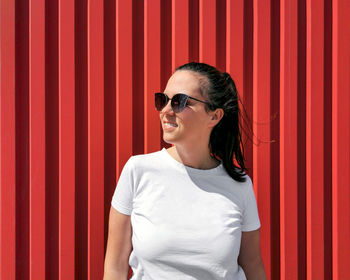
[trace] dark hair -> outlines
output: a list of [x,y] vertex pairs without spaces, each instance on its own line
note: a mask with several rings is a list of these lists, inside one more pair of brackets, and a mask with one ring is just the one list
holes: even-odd
[[[225,72],[221,72],[214,67],[204,63],[190,62],[177,68],[176,71],[183,70],[191,71],[207,78],[200,79],[201,94],[208,98],[210,105],[206,105],[206,110],[214,110],[221,107],[224,111],[224,115],[218,124],[213,129],[210,136],[209,145],[210,150],[213,157],[221,160],[226,171],[235,180],[241,182],[245,182],[246,180],[244,171],[246,170],[245,166],[244,151],[241,134],[242,127],[239,119],[241,115],[238,102],[239,98],[237,90],[234,82],[229,74]],[[234,160],[235,158],[239,166],[235,165]]]

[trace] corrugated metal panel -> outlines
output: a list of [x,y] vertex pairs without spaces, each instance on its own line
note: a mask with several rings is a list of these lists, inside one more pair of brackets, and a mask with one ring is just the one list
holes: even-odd
[[[76,190],[75,185],[75,120],[75,52],[75,45],[74,41],[75,31],[73,27],[75,26],[74,5],[73,1],[66,0],[59,2],[58,11],[59,18],[58,29],[58,91],[59,106],[58,110],[59,142],[59,195],[59,209],[58,213],[59,217],[58,225],[59,231],[59,245],[58,249],[59,255],[58,257],[59,263],[58,267],[59,279],[74,279],[75,275],[75,250],[73,250],[75,242],[75,215],[71,215],[75,210],[75,194]],[[51,278],[51,274],[50,276],[45,278]]]
[[0,277],[4,279],[15,279],[16,273],[16,191],[15,185],[16,183],[16,147],[15,142],[16,136],[15,79],[15,5],[14,1],[1,1],[0,4],[0,95],[0,251]]
[[349,149],[350,95],[350,3],[346,0],[309,0],[305,2],[292,0],[234,0],[147,0],[143,1],[51,0],[13,0],[0,2],[0,79],[1,84],[0,101],[0,279],[102,279],[110,202],[117,179],[126,160],[133,154],[156,151],[166,144],[162,141],[158,114],[153,107],[153,92],[163,90],[172,70],[183,63],[194,60],[210,63],[231,74],[235,81],[252,127],[253,137],[247,135],[246,156],[249,173],[253,179],[262,224],[261,233],[262,254],[269,279],[350,279],[350,171]]
[[299,85],[303,82],[298,79],[299,62],[298,52],[300,47],[298,40],[298,17],[303,19],[298,12],[298,5],[297,1],[289,0],[281,1],[280,24],[280,30],[281,34],[280,41],[280,135],[279,143],[280,147],[280,236],[281,256],[280,260],[281,270],[281,279],[305,279],[300,273],[299,265],[304,265],[303,252],[304,246],[299,246],[305,237],[305,233],[303,227],[302,222],[299,218],[304,211],[305,204],[304,195],[301,191],[304,183],[299,181],[299,172],[298,163],[300,162],[299,139],[303,139],[303,132],[298,127],[298,101],[304,92],[299,92]]
[[[271,108],[270,104],[271,96],[271,54],[270,50],[271,22],[271,5],[270,1],[263,2],[255,0],[253,8],[254,14],[253,39],[254,43],[253,50],[253,118],[256,122],[253,125],[253,129],[256,136],[263,141],[268,141],[271,137]],[[253,145],[253,167],[254,187],[260,211],[260,215],[261,223],[267,225],[271,225],[271,193],[272,187],[271,177],[273,174],[265,170],[271,170],[271,149],[269,144]],[[268,279],[271,279],[271,243],[273,242],[271,226],[264,226],[264,230],[261,231],[262,249],[264,264],[266,266]]]
[[319,82],[324,80],[324,3],[311,0],[307,2],[306,12],[307,23],[307,38],[306,47],[307,51],[306,72],[306,172],[306,215],[307,225],[306,246],[307,264],[307,279],[325,279],[325,271],[319,268],[325,266],[324,259],[325,250],[324,241],[324,194],[323,190],[325,186],[324,179],[321,175],[324,170],[324,96],[323,84]]
[[104,144],[104,55],[103,48],[104,44],[103,29],[104,24],[103,17],[104,12],[103,7],[103,2],[98,0],[88,0],[87,3],[87,102],[87,149],[88,170],[87,175],[88,179],[88,213],[87,244],[88,250],[87,259],[87,279],[99,279],[103,273],[104,243]]
[[332,145],[332,214],[333,228],[332,232],[333,236],[333,279],[345,279],[350,278],[350,268],[349,270],[350,258],[350,179],[349,164],[350,158],[350,84],[350,21],[349,17],[350,7],[349,1],[343,0],[333,0],[333,44],[332,61],[333,65],[332,80]]
[[46,219],[45,215],[46,211],[45,207],[46,203],[46,187],[45,180],[46,174],[45,143],[46,128],[45,121],[45,98],[46,94],[45,87],[45,0],[30,0],[29,3],[29,273],[30,279],[45,279],[45,260],[46,242],[45,237]]

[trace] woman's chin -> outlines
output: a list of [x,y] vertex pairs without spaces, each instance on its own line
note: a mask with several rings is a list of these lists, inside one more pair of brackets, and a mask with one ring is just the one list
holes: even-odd
[[171,138],[170,140],[169,137],[163,137],[164,142],[168,143],[169,144],[174,144],[174,142]]
[[177,137],[172,136],[174,135],[169,135],[169,133],[164,132],[163,134],[163,138],[164,142],[168,143],[169,144],[175,144],[177,141]]

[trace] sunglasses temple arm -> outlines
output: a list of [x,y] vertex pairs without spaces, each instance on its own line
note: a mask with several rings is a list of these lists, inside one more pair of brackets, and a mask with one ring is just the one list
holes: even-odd
[[189,96],[188,98],[198,101],[205,104],[210,105],[210,103],[200,100],[196,98],[192,97]]

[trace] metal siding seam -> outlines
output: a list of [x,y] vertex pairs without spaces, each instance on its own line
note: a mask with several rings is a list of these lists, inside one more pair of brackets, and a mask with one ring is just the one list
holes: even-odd
[[221,71],[225,71],[226,67],[226,0],[217,0],[216,5],[216,59],[216,67]]
[[172,0],[172,71],[183,64],[188,62],[189,58],[189,0]]
[[[245,9],[245,3],[243,0],[239,0],[235,1],[227,0],[226,5],[226,70],[231,76],[234,81],[240,98],[243,103],[246,92],[245,82],[246,78],[245,65],[246,64],[245,55],[244,44],[245,38],[244,34],[245,30],[245,21],[244,17]],[[245,141],[246,137],[243,132],[242,139],[244,143]],[[242,123],[247,120],[241,117],[240,120]],[[241,113],[243,108],[239,102]],[[245,149],[245,157],[247,160],[247,154]]]
[[45,279],[45,255],[46,251],[45,236],[45,177],[46,173],[45,154],[45,0],[31,0],[29,3],[29,143],[30,147],[29,158],[29,173],[30,195],[29,199],[30,207],[29,211],[30,227],[29,231],[30,237],[30,269],[29,274],[31,280],[40,279]]
[[29,155],[30,151],[29,136],[29,106],[29,68],[29,41],[29,1],[15,1],[15,81],[22,81],[15,84],[15,132],[16,150],[15,154],[16,166],[15,176],[16,183],[15,187],[16,191],[15,197],[16,203],[16,238],[15,236],[16,244],[16,278],[28,280],[30,267],[30,215],[29,211],[30,207],[30,193],[30,189],[29,185],[30,177]]
[[88,218],[89,214],[88,199],[88,189],[89,185],[88,180],[88,121],[88,30],[87,26],[88,22],[88,4],[86,0],[75,0],[75,8],[77,8],[75,14],[75,42],[75,82],[76,124],[75,131],[76,143],[80,143],[75,148],[76,155],[75,162],[76,160],[75,172],[76,180],[75,185],[77,196],[75,201],[76,205],[75,212],[76,220],[75,235],[76,233],[75,246],[75,263],[76,267],[75,276],[76,279],[88,279]]
[[280,10],[279,1],[271,0],[271,32],[270,34],[271,38],[270,45],[271,49],[270,72],[271,77],[270,84],[271,95],[270,104],[270,109],[273,114],[274,122],[271,123],[271,140],[276,140],[276,143],[270,146],[271,152],[271,189],[270,198],[272,202],[271,205],[271,223],[270,227],[271,231],[271,279],[275,280],[280,279],[280,199],[280,130],[280,80]]
[[58,14],[58,1],[47,1],[45,9],[45,34],[46,48],[45,52],[46,66],[45,73],[46,77],[45,81],[46,93],[45,99],[46,107],[46,114],[45,118],[46,124],[46,181],[47,187],[45,196],[46,196],[46,260],[46,279],[58,280],[59,270],[59,92],[59,84],[58,73],[59,69],[58,60],[58,49],[59,45],[58,40],[58,25],[59,21]]
[[145,51],[144,40],[145,42],[144,33],[144,16],[145,18],[144,9],[145,1],[133,1],[132,12],[132,87],[132,119],[133,117],[132,126],[132,154],[143,154],[145,146],[145,121],[144,117],[145,95],[145,70],[145,63],[144,59]]
[[[172,13],[171,9],[172,5],[172,0],[161,1],[161,88],[164,89],[171,74],[172,68],[172,17],[171,19]],[[163,141],[162,144],[163,146]]]
[[[263,2],[254,0],[254,19],[253,73],[253,130],[255,135],[262,141],[269,141],[271,136],[271,114],[270,105],[271,95],[270,90],[271,70],[270,66],[271,52],[270,36],[271,20],[270,1]],[[262,255],[268,279],[271,279],[271,176],[271,158],[270,143],[263,142],[253,146],[253,155],[254,189],[255,189],[261,222],[261,239]]]
[[332,189],[332,125],[332,61],[332,1],[324,1],[324,76],[324,114],[325,118],[324,127],[324,147],[328,147],[324,151],[324,226],[324,250],[324,275],[325,279],[332,279],[333,270],[332,263],[333,256],[332,255]]
[[58,62],[59,68],[59,279],[75,279],[75,195],[75,57],[74,48],[75,50],[74,39],[74,7],[75,1],[69,0],[59,0],[59,51],[59,58]]
[[98,0],[89,0],[88,3],[88,279],[101,279],[103,275],[104,243],[104,228],[103,224],[104,220],[104,87],[103,48],[103,2]]
[[306,85],[307,89],[306,104],[306,176],[307,182],[306,186],[307,204],[306,213],[307,217],[307,246],[306,250],[307,260],[307,279],[324,279],[324,270],[319,268],[324,267],[324,181],[321,175],[324,171],[324,112],[323,107],[324,93],[323,89],[324,71],[324,65],[323,61],[324,53],[324,29],[323,25],[324,17],[324,12],[323,3],[317,0],[307,0],[307,52],[307,81]]
[[15,250],[16,246],[16,217],[15,206],[16,202],[15,171],[15,1],[1,1],[0,4],[0,101],[0,279],[15,280],[16,274],[16,254]]
[[[133,71],[133,39],[132,35],[133,31],[133,1],[129,1],[117,0],[116,3],[116,179],[118,180],[121,172],[126,162],[133,153],[133,98],[132,94],[133,90],[133,83],[132,79]],[[131,268],[129,268],[129,277],[131,274]]]
[[200,62],[207,63],[211,65],[216,66],[216,0],[199,0],[199,58]]
[[[234,1],[227,0],[226,19],[227,38],[226,43],[226,71],[230,73],[236,85],[240,99],[244,107],[239,104],[242,115],[241,119],[243,126],[242,140],[244,144],[244,154],[246,161],[246,167],[251,169],[253,165],[252,158],[253,160],[252,142],[249,141],[249,135],[251,128],[251,124],[247,118],[251,119],[250,115],[244,113],[252,112],[252,71],[252,56],[253,52],[252,47],[252,31],[253,8],[252,6],[253,0],[248,0],[244,1],[240,0]],[[249,174],[253,178],[253,174]]]
[[350,176],[349,172],[350,164],[350,150],[349,146],[350,140],[349,130],[350,124],[349,108],[350,104],[350,85],[349,81],[350,73],[350,21],[349,17],[350,9],[350,2],[346,0],[334,0],[333,3],[333,93],[332,108],[332,144],[333,148],[332,155],[333,173],[332,171],[333,203],[333,277],[334,280],[350,279],[350,271],[349,267],[350,259],[350,181]]
[[281,235],[281,280],[292,279],[298,279],[298,218],[297,214],[298,206],[297,181],[297,152],[297,87],[297,51],[298,47],[297,20],[298,16],[297,9],[297,2],[293,0],[283,0],[280,7],[281,33],[281,43],[280,62],[281,68],[280,75],[280,109],[281,113],[280,124],[280,186],[281,227],[280,229]]
[[116,104],[115,97],[116,99],[115,88],[116,84],[115,80],[116,76],[115,72],[116,68],[115,35],[116,35],[115,28],[115,14],[116,10],[115,5],[116,4],[114,0],[106,0],[104,3],[104,114],[105,118],[104,127],[105,132],[104,133],[105,139],[104,144],[105,166],[104,164],[105,174],[105,179],[104,186],[105,184],[104,197],[104,249],[107,246],[109,221],[109,216],[111,205],[111,200],[115,189],[116,153],[115,148],[116,150],[116,134],[115,130],[116,126],[115,120],[116,122],[115,114],[116,110],[115,106]]
[[199,0],[192,0],[190,1],[189,2],[189,61],[199,61]]
[[161,43],[160,36],[161,36],[160,23],[160,7],[161,5],[160,0],[146,0],[144,8],[144,76],[144,95],[145,93],[144,100],[145,100],[144,107],[144,152],[147,153],[156,151],[160,149],[161,136],[160,134],[159,115],[154,106],[154,92],[161,90],[161,72],[160,74],[161,66],[161,59],[160,55],[161,51],[160,47]]
[[226,12],[226,70],[232,77],[235,82],[238,92],[241,96],[243,94],[244,76],[244,70],[243,72],[244,64],[244,51],[243,53],[244,38],[243,34],[244,30],[244,1],[242,0],[230,1],[232,0],[227,0],[226,5],[227,5]]
[[133,126],[132,101],[132,1],[117,0],[116,5],[116,68],[116,109],[116,146],[116,158],[117,162],[116,167],[116,174],[118,179],[122,168],[133,152],[132,145],[133,141],[132,124]]

